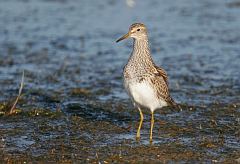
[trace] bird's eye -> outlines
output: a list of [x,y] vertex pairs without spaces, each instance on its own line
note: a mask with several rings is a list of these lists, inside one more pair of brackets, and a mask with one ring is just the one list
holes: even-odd
[[140,31],[140,29],[137,29],[137,31]]

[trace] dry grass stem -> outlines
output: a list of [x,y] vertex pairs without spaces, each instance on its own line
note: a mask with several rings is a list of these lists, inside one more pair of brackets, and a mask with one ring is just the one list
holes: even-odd
[[13,105],[10,110],[9,114],[11,114],[15,113],[15,110],[17,103],[18,102],[21,95],[24,83],[24,72],[23,70],[21,82],[19,90],[18,95]]

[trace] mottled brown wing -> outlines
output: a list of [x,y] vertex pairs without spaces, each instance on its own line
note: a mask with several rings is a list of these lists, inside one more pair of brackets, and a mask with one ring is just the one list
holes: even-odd
[[155,75],[158,76],[162,76],[167,85],[168,85],[168,77],[166,72],[163,68],[155,66],[156,70]]
[[163,99],[170,105],[175,106],[177,105],[174,101],[170,95],[168,87],[168,79],[167,74],[164,69],[163,69],[159,67],[155,66],[156,70],[156,73],[153,74],[155,75],[152,81],[152,82],[156,84],[153,86],[157,87],[155,88],[157,92],[158,97]]

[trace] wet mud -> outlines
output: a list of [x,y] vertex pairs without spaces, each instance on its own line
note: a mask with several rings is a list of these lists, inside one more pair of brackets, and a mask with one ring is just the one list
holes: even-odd
[[[59,1],[51,0],[27,0],[19,1],[0,1],[0,77],[0,163],[32,162],[73,163],[133,163],[166,162],[195,163],[199,162],[212,163],[216,162],[231,163],[240,163],[240,157],[240,30],[240,10],[238,1],[226,1],[222,0],[206,1],[195,1],[185,0],[180,2],[164,1],[138,1],[134,3],[129,1],[83,1],[63,0]],[[180,105],[182,110],[167,107],[155,112],[155,125],[153,133],[153,143],[149,144],[150,114],[148,110],[144,110],[144,121],[141,133],[141,140],[136,142],[135,137],[139,119],[139,113],[132,105],[122,86],[122,69],[128,58],[131,50],[131,40],[116,45],[115,40],[127,31],[129,25],[136,21],[144,22],[148,28],[152,52],[155,63],[163,67],[168,72],[170,89],[172,96]],[[23,69],[25,73],[25,81],[22,94],[13,115],[8,115],[9,110],[17,95]]]

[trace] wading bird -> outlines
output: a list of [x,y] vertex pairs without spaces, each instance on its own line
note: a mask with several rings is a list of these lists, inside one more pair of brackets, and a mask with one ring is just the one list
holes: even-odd
[[143,120],[143,114],[141,109],[146,108],[150,109],[151,113],[151,121],[150,138],[150,142],[152,142],[152,134],[154,123],[154,111],[165,106],[176,106],[176,104],[170,95],[168,87],[168,78],[165,70],[161,68],[156,66],[152,59],[148,41],[147,29],[145,25],[141,23],[135,23],[130,26],[128,33],[123,36],[115,42],[118,42],[127,38],[133,38],[133,49],[127,64],[125,65],[123,73],[124,81],[124,86],[134,105],[139,110],[141,119],[139,125],[136,137],[136,139],[140,139],[140,132]]

